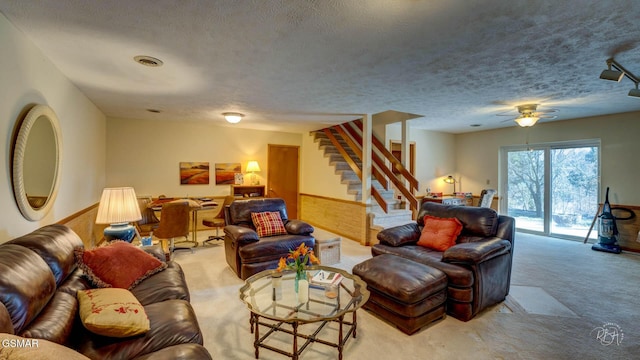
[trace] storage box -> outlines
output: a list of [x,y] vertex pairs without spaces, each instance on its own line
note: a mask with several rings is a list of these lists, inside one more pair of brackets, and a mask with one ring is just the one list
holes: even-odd
[[314,250],[319,260],[321,265],[331,265],[340,262],[341,250],[341,237],[333,237],[335,238],[323,239],[316,239],[315,248]]

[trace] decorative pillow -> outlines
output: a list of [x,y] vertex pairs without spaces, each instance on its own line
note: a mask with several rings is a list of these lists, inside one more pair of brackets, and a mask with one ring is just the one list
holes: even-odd
[[428,215],[425,215],[423,219],[424,221],[424,226],[419,240],[416,244],[439,251],[444,251],[456,244],[456,239],[461,232],[463,227],[462,223],[456,218],[441,218]]
[[265,212],[255,213],[251,212],[252,221],[257,231],[259,237],[265,237],[279,235],[286,235],[287,233],[279,212]]
[[0,359],[23,360],[47,360],[54,359],[77,360],[90,360],[89,358],[71,349],[59,344],[47,340],[41,339],[26,338],[10,334],[2,333],[0,336]]
[[81,290],[77,292],[77,296],[79,303],[79,314],[82,322],[86,329],[98,335],[121,338],[143,334],[150,330],[150,323],[143,307],[133,294],[126,289],[112,288],[107,288],[103,289],[97,289]]
[[76,248],[75,254],[78,265],[93,284],[98,287],[105,288],[110,287],[128,289],[132,289],[139,283],[148,277],[163,270],[167,267],[166,263],[149,254],[143,250],[127,242],[115,240],[109,243],[108,245],[89,250],[85,250],[82,248]]

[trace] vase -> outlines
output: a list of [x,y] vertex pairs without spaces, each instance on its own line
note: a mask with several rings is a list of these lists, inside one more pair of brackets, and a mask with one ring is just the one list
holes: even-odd
[[296,295],[299,291],[299,281],[302,280],[307,280],[306,271],[303,270],[301,271],[296,272],[295,281],[294,283]]

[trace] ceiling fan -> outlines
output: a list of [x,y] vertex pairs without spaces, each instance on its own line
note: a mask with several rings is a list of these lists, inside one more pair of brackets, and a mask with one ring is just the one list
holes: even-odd
[[[556,115],[548,115],[559,111],[557,109],[553,109],[537,110],[539,104],[523,104],[516,107],[518,113],[516,118],[514,120],[519,126],[524,127],[530,127],[536,124],[539,119],[553,119],[557,117]],[[507,112],[499,113],[498,116],[513,116],[515,115],[512,110]]]

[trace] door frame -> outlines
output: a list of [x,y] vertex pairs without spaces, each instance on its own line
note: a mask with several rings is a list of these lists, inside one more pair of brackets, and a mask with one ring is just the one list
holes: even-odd
[[587,147],[596,147],[598,156],[597,177],[597,202],[601,204],[601,176],[602,148],[601,139],[586,139],[582,140],[575,140],[556,142],[504,146],[500,147],[498,169],[499,167],[498,186],[501,195],[499,198],[499,213],[508,214],[508,153],[511,151],[536,150],[544,150],[544,198],[543,209],[544,213],[543,220],[544,224],[542,232],[533,230],[523,229],[518,229],[518,231],[566,239],[578,239],[578,237],[551,233],[552,200],[551,195],[551,167],[550,154],[552,149]]

